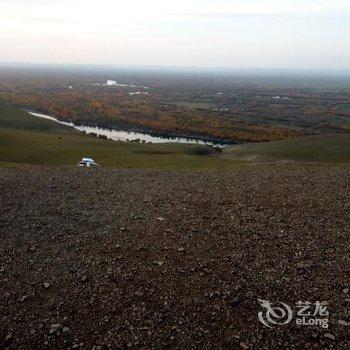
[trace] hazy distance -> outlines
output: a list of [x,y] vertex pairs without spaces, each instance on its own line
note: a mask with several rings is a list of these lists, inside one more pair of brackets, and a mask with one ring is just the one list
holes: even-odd
[[148,0],[119,1],[111,0],[2,0],[0,4],[0,62],[123,65],[149,65],[153,66],[237,68],[249,69],[253,68],[320,69],[350,69],[350,0],[314,0],[268,0],[264,1],[252,0],[180,0],[174,1]]

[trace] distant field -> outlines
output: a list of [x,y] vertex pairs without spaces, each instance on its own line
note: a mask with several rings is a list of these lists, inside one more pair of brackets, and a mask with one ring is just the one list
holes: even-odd
[[344,105],[340,105],[339,107],[341,110],[350,111],[350,104],[342,104]]
[[256,143],[233,146],[223,152],[223,156],[248,160],[261,161],[292,161],[315,162],[338,163],[350,163],[350,134],[334,134],[336,135],[313,136],[303,137],[292,139],[272,142]]
[[214,105],[209,103],[203,102],[199,102],[181,101],[177,101],[179,102],[174,102],[173,104],[179,107],[182,107],[194,109],[211,109],[215,107]]
[[148,168],[171,169],[229,169],[238,167],[245,163],[239,160],[224,159],[215,156],[218,152],[211,147],[194,145],[174,144],[137,144],[122,142],[108,141],[76,132],[73,128],[67,127],[48,120],[32,117],[27,113],[10,106],[0,104],[0,167],[9,167],[27,165],[73,166],[84,156],[92,157],[103,166],[114,167]]

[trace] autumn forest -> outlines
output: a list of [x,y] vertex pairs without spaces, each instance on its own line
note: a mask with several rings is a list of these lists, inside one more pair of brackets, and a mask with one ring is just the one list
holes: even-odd
[[128,130],[146,131],[158,135],[193,137],[235,143],[279,140],[304,135],[348,132],[350,128],[350,84],[342,82],[336,87],[326,81],[322,90],[313,87],[312,82],[301,79],[261,79],[248,76],[218,73],[199,74],[180,72],[129,71],[125,69],[113,70],[80,70],[72,72],[68,69],[34,69],[18,68],[1,68],[0,99],[24,108],[47,113],[63,120],[87,125]]

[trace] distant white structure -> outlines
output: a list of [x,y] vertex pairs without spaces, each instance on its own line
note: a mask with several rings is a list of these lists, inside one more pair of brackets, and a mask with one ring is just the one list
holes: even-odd
[[113,80],[107,80],[107,81],[106,85],[109,86],[113,86],[117,85],[117,82]]
[[149,95],[149,92],[129,92],[130,97],[131,96],[136,95]]
[[289,98],[285,96],[281,97],[282,96],[273,96],[273,99],[278,99],[289,100]]
[[117,81],[113,80],[107,80],[107,82],[105,83],[92,83],[89,85],[96,86],[117,86],[123,88],[135,88],[148,89],[148,87],[146,86],[141,85],[139,86],[132,84],[126,84],[118,83]]

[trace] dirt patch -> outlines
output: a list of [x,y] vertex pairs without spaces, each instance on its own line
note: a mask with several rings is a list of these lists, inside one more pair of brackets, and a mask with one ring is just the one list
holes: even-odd
[[[349,348],[350,257],[349,252],[350,219],[349,215],[350,171],[333,167],[285,167],[252,168],[233,172],[188,172],[125,170],[47,169],[0,170],[0,347],[14,349],[95,348],[127,348],[256,349]],[[262,309],[257,299],[283,302],[294,308],[297,301],[328,301],[329,328],[296,325],[294,317],[290,324],[265,327],[257,317]]]

